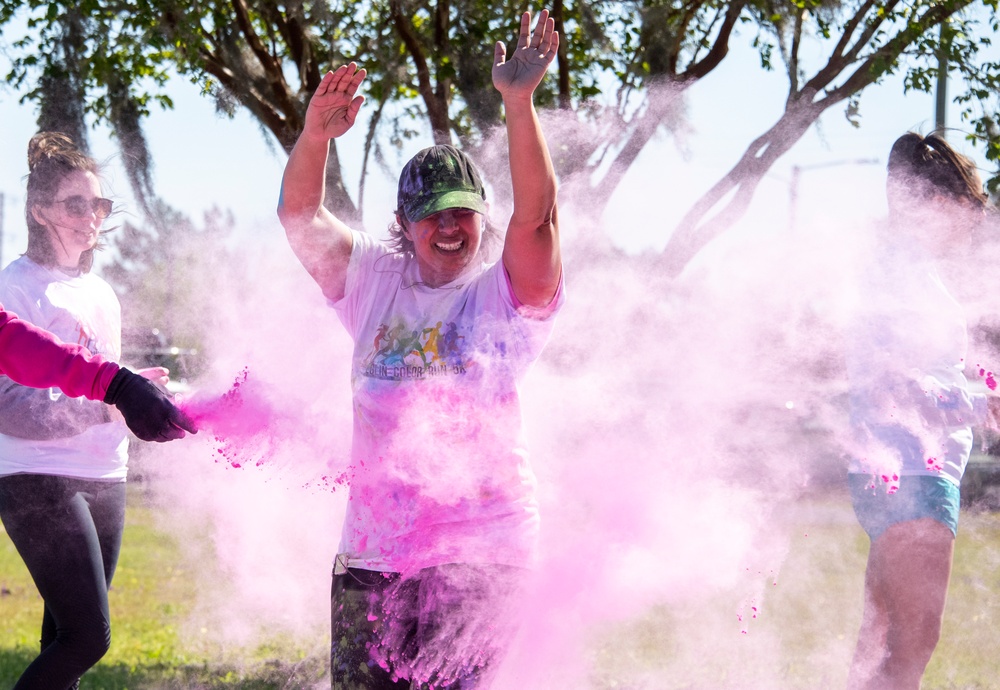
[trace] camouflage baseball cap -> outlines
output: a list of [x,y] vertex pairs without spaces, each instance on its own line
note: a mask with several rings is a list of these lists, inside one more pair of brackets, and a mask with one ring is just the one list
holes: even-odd
[[399,177],[397,201],[397,212],[403,214],[408,221],[415,222],[446,209],[463,207],[484,214],[486,210],[484,186],[476,166],[464,153],[451,145],[437,145],[419,151],[404,167]]

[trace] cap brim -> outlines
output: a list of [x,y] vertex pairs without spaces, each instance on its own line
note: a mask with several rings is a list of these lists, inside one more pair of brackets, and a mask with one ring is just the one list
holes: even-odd
[[482,214],[486,212],[485,200],[477,193],[463,190],[445,192],[405,208],[406,216],[410,222],[417,222],[433,214],[449,209],[458,208],[469,209]]

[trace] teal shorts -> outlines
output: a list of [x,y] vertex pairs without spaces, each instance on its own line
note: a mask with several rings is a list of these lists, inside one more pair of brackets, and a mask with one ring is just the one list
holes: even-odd
[[929,517],[941,522],[957,535],[960,501],[960,488],[948,479],[936,476],[905,475],[900,478],[898,491],[888,494],[885,485],[873,479],[871,474],[848,474],[850,489],[854,510],[859,522],[873,542],[893,524]]

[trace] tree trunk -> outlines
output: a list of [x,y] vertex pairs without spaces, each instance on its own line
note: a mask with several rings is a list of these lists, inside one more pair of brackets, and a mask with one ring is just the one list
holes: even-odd
[[[835,101],[812,102],[811,98],[804,96],[792,103],[775,125],[751,144],[734,167],[699,199],[692,206],[676,227],[662,254],[661,264],[670,277],[676,277],[696,254],[713,239],[734,225],[745,213],[760,182],[776,161],[794,145],[816,121],[825,109],[833,105]],[[706,220],[707,215],[728,196],[732,197],[715,216]]]

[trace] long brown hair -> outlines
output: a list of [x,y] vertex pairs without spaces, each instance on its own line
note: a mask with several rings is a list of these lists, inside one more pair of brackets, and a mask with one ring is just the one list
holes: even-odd
[[[69,136],[59,132],[40,132],[31,138],[28,145],[28,168],[25,214],[28,231],[28,246],[25,254],[41,266],[54,267],[58,263],[55,243],[58,239],[51,230],[34,218],[33,209],[37,206],[50,207],[55,199],[60,185],[67,175],[77,172],[88,172],[98,176],[101,168],[94,159],[80,151]],[[94,251],[103,248],[104,232],[100,232],[96,246],[83,252],[78,267],[84,274],[92,269]]]
[[983,188],[982,181],[972,160],[956,151],[947,141],[937,134],[923,136],[913,132],[908,132],[895,141],[890,152],[887,167],[889,179],[905,186],[915,199],[928,200],[935,195],[942,194],[955,200],[970,203],[974,208],[986,212],[990,207],[990,200]]

